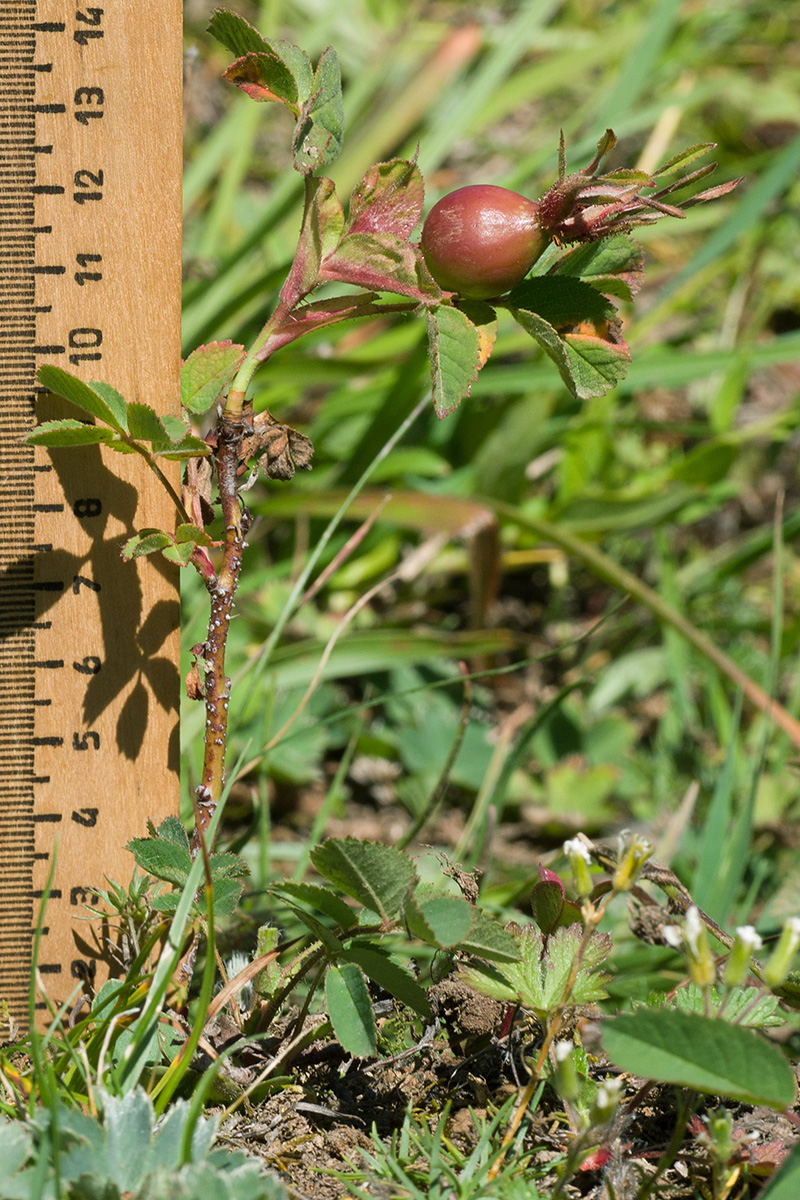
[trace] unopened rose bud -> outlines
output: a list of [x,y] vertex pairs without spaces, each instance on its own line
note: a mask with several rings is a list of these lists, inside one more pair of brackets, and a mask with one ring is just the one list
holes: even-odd
[[788,919],[785,923],[777,944],[764,970],[764,981],[771,989],[780,986],[785,980],[789,972],[794,955],[800,943],[800,918],[794,917]]

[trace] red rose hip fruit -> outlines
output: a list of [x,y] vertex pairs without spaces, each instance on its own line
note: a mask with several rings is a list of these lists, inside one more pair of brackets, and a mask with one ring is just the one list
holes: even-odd
[[469,298],[483,299],[503,294],[521,282],[547,244],[538,220],[538,204],[508,189],[493,185],[471,185],[456,190],[443,197],[431,210],[422,227],[421,246],[429,271],[442,288]]

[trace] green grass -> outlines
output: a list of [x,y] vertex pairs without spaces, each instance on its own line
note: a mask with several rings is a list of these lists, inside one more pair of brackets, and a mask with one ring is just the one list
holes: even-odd
[[[516,328],[502,320],[496,349],[467,403],[444,422],[423,410],[388,455],[382,449],[425,395],[427,374],[417,321],[337,328],[286,349],[256,383],[255,403],[299,424],[315,442],[314,471],[300,480],[249,493],[257,516],[233,638],[237,690],[234,743],[253,765],[241,784],[263,799],[253,810],[254,862],[294,855],[290,842],[266,846],[263,797],[316,787],[351,744],[356,755],[375,752],[398,765],[398,800],[414,818],[443,766],[460,720],[459,658],[473,670],[520,664],[514,703],[570,685],[539,727],[509,735],[510,762],[492,799],[493,820],[537,811],[530,836],[544,851],[577,823],[597,832],[638,821],[664,838],[689,878],[710,889],[712,837],[729,826],[736,852],[718,889],[719,915],[767,912],[790,854],[775,831],[795,813],[794,743],[765,713],[767,694],[796,716],[795,652],[798,623],[791,538],[797,522],[792,457],[798,416],[796,271],[798,143],[789,32],[799,6],[645,4],[507,4],[487,23],[466,4],[268,4],[243,10],[254,22],[316,51],[332,41],[344,65],[347,129],[345,152],[330,172],[345,194],[370,161],[419,150],[430,202],[455,185],[483,180],[508,184],[536,197],[553,178],[560,127],[573,165],[586,160],[607,123],[620,135],[618,162],[654,161],[691,142],[717,141],[718,181],[743,177],[734,195],[644,232],[648,282],[624,321],[634,360],[625,382],[610,395],[584,404],[574,401]],[[191,16],[189,34],[199,51],[188,90],[185,345],[217,336],[246,340],[264,319],[282,278],[299,218],[300,189],[284,166],[288,124],[279,110],[250,104],[214,79],[225,60]],[[483,808],[498,685],[488,676],[476,695],[466,741],[455,761],[451,801],[467,821],[474,802]],[[394,585],[393,599],[361,610],[332,649],[318,690],[282,740],[271,743],[314,678],[320,657],[347,610],[416,547],[439,535],[442,543],[411,581]],[[298,578],[313,548],[319,573],[371,513],[373,524],[310,603],[298,607]],[[198,581],[185,578],[186,646],[201,637],[204,603]],[[491,537],[465,537],[456,514],[464,500],[479,501]],[[380,454],[368,487],[331,534],[325,522]],[[490,894],[524,887],[526,872],[496,865],[485,882]],[[197,770],[198,714],[183,718],[189,780]],[[782,571],[774,572],[775,504],[784,491]],[[501,571],[497,605],[487,613],[478,580]],[[347,813],[348,780],[339,780],[332,812]],[[691,813],[678,807],[694,780],[700,789]],[[388,491],[408,498],[406,505],[377,511]],[[357,705],[374,696],[367,720]]]

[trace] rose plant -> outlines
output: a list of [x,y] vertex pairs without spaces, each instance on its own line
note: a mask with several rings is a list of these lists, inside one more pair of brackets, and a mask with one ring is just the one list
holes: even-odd
[[[634,227],[666,216],[681,217],[689,206],[724,195],[737,181],[693,193],[679,205],[667,199],[678,189],[692,188],[714,170],[715,164],[694,165],[712,146],[696,145],[673,157],[654,173],[631,169],[600,170],[617,141],[609,129],[601,136],[594,159],[582,170],[568,174],[562,136],[557,181],[537,201],[487,183],[456,190],[433,206],[416,239],[425,204],[425,184],[416,160],[397,158],[370,166],[344,205],[325,170],[342,150],[344,120],[339,67],[335,52],[328,47],[315,66],[303,50],[282,40],[266,38],[238,14],[219,8],[208,28],[235,56],[224,77],[257,102],[280,103],[293,117],[292,166],[304,179],[304,210],[293,262],[271,313],[251,347],[220,341],[198,347],[182,365],[180,414],[159,415],[145,403],[128,402],[106,382],[85,382],[52,365],[39,369],[40,382],[79,409],[80,416],[41,423],[26,440],[47,447],[98,444],[144,457],[174,501],[176,521],[170,529],[141,529],[121,550],[126,560],[156,553],[199,572],[208,591],[210,607],[206,639],[193,648],[194,665],[187,680],[189,696],[205,704],[204,763],[194,799],[196,823],[190,851],[193,860],[202,848],[223,790],[230,681],[226,668],[226,645],[250,519],[241,488],[255,467],[272,479],[290,480],[297,468],[308,469],[314,448],[303,434],[254,409],[248,390],[254,377],[281,348],[312,332],[349,320],[392,314],[422,315],[427,325],[433,406],[442,418],[466,399],[494,344],[498,309],[505,309],[553,361],[566,387],[579,399],[601,395],[623,378],[630,360],[614,300],[630,300],[642,282],[643,250],[628,235]],[[172,459],[185,464],[180,495],[161,468]],[[213,429],[202,434],[209,413],[217,413]],[[348,285],[348,291],[330,295],[330,284]],[[220,537],[210,530],[221,516]]]

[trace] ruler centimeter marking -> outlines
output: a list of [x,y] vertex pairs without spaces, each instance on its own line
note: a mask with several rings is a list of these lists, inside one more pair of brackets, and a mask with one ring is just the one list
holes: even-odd
[[[175,574],[163,563],[123,564],[118,555],[124,539],[141,526],[171,524],[175,515],[145,466],[96,446],[48,453],[20,441],[38,420],[77,414],[37,385],[36,370],[45,361],[89,379],[101,379],[161,412],[177,410],[180,351],[181,8],[178,0],[106,0],[103,8],[41,0],[0,0],[0,995],[13,1027],[27,1024],[32,931],[55,854],[55,870],[38,967],[42,986],[53,1003],[63,1002],[85,980],[102,981],[114,956],[85,918],[84,906],[109,877],[127,885],[134,865],[125,843],[178,807],[177,733],[179,612]],[[48,1007],[40,994],[36,1003],[45,1021]]]

